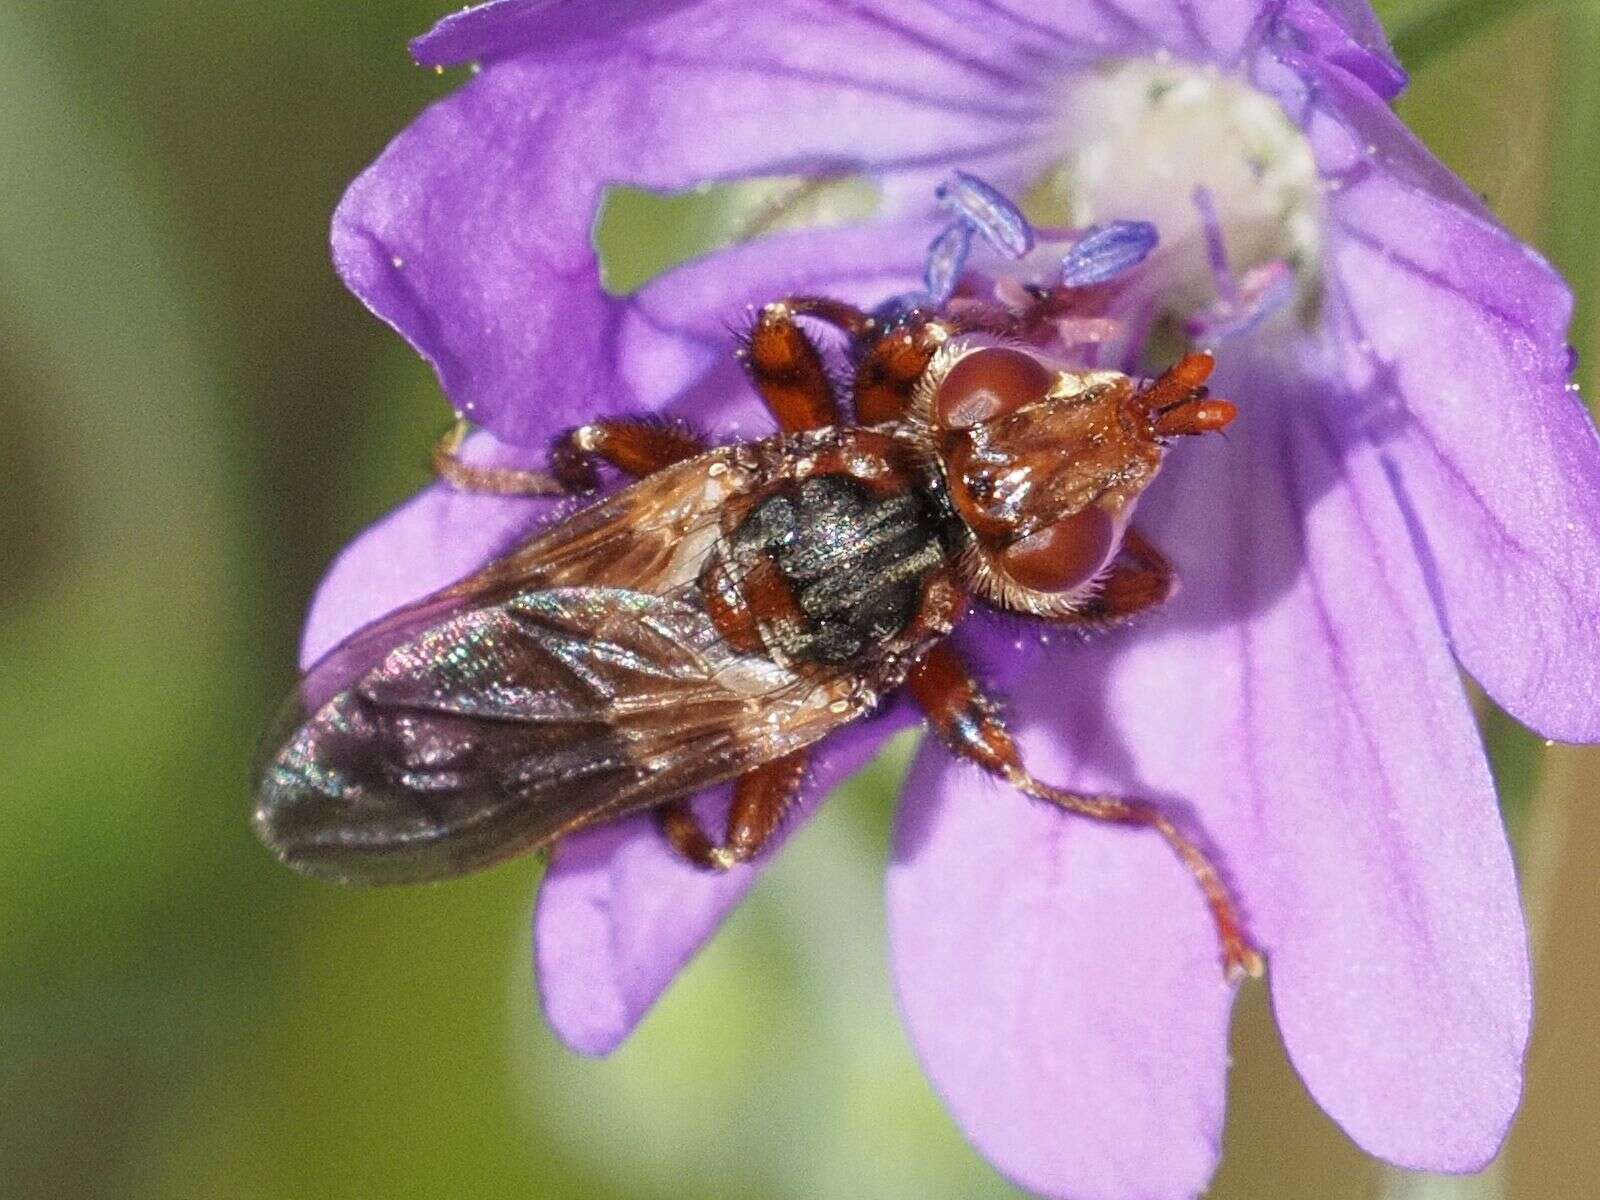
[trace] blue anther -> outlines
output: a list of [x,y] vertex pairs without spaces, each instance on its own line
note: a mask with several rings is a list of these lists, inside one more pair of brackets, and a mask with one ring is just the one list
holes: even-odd
[[911,291],[897,294],[880,303],[872,310],[871,315],[880,327],[887,328],[898,324],[914,312],[939,306],[927,292]]
[[1070,287],[1083,287],[1108,281],[1137,265],[1145,259],[1158,242],[1158,231],[1152,223],[1144,221],[1116,221],[1088,229],[1062,260],[1060,280],[1063,285]]
[[972,227],[963,220],[953,223],[933,240],[928,249],[924,278],[927,290],[934,305],[943,305],[954,292],[971,249]]
[[936,196],[943,207],[978,231],[1000,254],[1013,259],[1021,258],[1034,247],[1034,235],[1031,225],[1016,206],[993,186],[968,173],[957,171],[951,180],[936,188]]

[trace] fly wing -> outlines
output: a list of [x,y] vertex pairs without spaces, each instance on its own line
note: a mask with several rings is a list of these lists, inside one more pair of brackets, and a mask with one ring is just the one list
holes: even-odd
[[522,591],[503,603],[461,611],[390,651],[376,668],[299,721],[263,773],[255,822],[263,838],[288,864],[311,874],[357,883],[413,882],[461,874],[546,844],[566,833],[702,789],[807,745],[860,714],[870,703],[841,670],[802,675],[728,645],[690,591],[671,596],[614,587],[560,587]]
[[600,586],[663,594],[681,590],[696,578],[719,533],[718,516],[740,486],[741,476],[728,468],[733,448],[722,448],[671,466],[537,533],[468,577],[384,616],[353,633],[307,671],[297,690],[302,710],[313,713],[376,667],[388,654],[460,614],[507,603],[517,595],[542,588]]

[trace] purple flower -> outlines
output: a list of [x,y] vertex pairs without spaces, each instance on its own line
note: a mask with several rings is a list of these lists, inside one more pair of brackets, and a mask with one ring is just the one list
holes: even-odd
[[[1182,448],[1141,505],[1138,523],[1177,563],[1182,593],[1151,620],[1093,640],[1041,639],[974,617],[962,644],[1000,686],[1036,774],[1061,785],[1134,794],[1183,807],[1220,851],[1269,963],[1274,1006],[1291,1058],[1317,1101],[1368,1151],[1412,1168],[1473,1170],[1495,1154],[1518,1101],[1530,1006],[1526,937],[1505,836],[1458,666],[1516,717],[1550,737],[1600,741],[1600,461],[1591,423],[1567,379],[1568,290],[1401,126],[1388,104],[1405,79],[1361,0],[769,0],[641,0],[628,4],[501,0],[449,17],[412,47],[423,64],[482,63],[481,74],[419,118],[350,189],[334,221],[335,261],[354,292],[433,363],[452,402],[485,430],[473,452],[537,463],[554,432],[601,414],[671,412],[723,437],[758,437],[770,428],[731,357],[726,327],[751,305],[802,290],[873,304],[924,285],[925,255],[953,216],[934,191],[960,171],[987,188],[957,220],[992,224],[989,197],[1046,197],[1070,227],[1149,221],[1161,235],[1113,310],[1062,336],[1087,356],[1134,355],[1164,329],[1221,342],[1216,390],[1241,406],[1229,436]],[[905,790],[888,882],[894,969],[903,1015],[928,1073],[969,1136],[1007,1176],[1036,1191],[1086,1200],[1194,1196],[1219,1156],[1230,1003],[1204,907],[1190,878],[1157,839],[1066,817],[991,783],[925,743]],[[616,1047],[759,875],[760,865],[710,877],[677,862],[644,818],[570,838],[556,853],[536,913],[539,980],[549,1020],[573,1048],[598,1055]],[[747,176],[866,175],[880,190],[872,222],[775,236],[694,262],[625,297],[603,290],[590,234],[607,184],[676,189]],[[433,487],[366,533],[341,556],[314,603],[303,651],[308,662],[358,625],[467,571],[550,514],[548,502],[493,500]],[[821,748],[810,806],[913,717],[899,704]],[[928,287],[958,271],[1001,294],[1022,267],[964,231],[945,238]]]

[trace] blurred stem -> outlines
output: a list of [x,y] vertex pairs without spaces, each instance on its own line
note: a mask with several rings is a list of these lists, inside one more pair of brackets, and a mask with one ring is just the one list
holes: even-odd
[[1600,754],[1589,748],[1560,746],[1549,749],[1532,817],[1525,868],[1525,893],[1536,965],[1537,1017],[1527,1067],[1527,1099],[1504,1162],[1509,1174],[1509,1193],[1521,1200],[1559,1200],[1593,1193],[1593,1181],[1600,1176],[1600,1145],[1593,1136],[1595,1078],[1600,1077],[1600,1047],[1592,1036],[1596,1012],[1594,980],[1600,969],[1600,946],[1593,934],[1600,921],[1600,890],[1594,887],[1593,864],[1600,851],[1600,823],[1592,801],[1600,781]]
[[1406,69],[1413,72],[1498,22],[1537,5],[1541,0],[1417,0],[1412,3],[1381,5],[1379,9],[1397,57]]
[[[1594,1004],[1596,897],[1591,866],[1600,832],[1588,802],[1600,781],[1600,756],[1572,747],[1552,747],[1543,756],[1523,854],[1524,891],[1537,978],[1538,1017],[1527,1066],[1527,1100],[1509,1149],[1497,1165],[1508,1176],[1509,1192],[1525,1200],[1539,1200],[1588,1193],[1600,1162],[1594,1150],[1592,1105],[1579,1098],[1589,1095],[1598,1064],[1592,1036]],[[1600,47],[1600,0],[1563,0],[1559,8],[1558,122],[1541,245],[1572,286],[1576,306],[1569,337],[1580,355],[1579,377],[1593,399],[1597,288],[1600,284],[1600,259],[1595,250],[1600,233],[1600,207],[1593,198],[1600,179],[1600,74],[1592,67]]]
[[1596,319],[1595,298],[1600,282],[1600,206],[1595,200],[1600,181],[1600,71],[1595,70],[1596,55],[1600,53],[1600,0],[1564,0],[1561,6],[1559,126],[1543,246],[1573,287],[1577,305],[1570,336],[1581,357],[1579,380],[1592,386]]
[[1443,1176],[1403,1172],[1397,1169],[1389,1170],[1380,1200],[1496,1200],[1505,1195],[1504,1174],[1498,1162],[1480,1174],[1468,1176]]
[[1485,699],[1479,707],[1480,721],[1500,799],[1502,814],[1520,862],[1527,839],[1529,816],[1540,781],[1545,742],[1499,708]]

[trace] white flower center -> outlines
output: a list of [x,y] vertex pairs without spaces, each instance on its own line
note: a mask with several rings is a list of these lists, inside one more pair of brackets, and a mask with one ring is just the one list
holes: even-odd
[[1216,69],[1157,59],[1110,63],[1075,80],[1065,94],[1060,139],[1065,153],[1042,189],[1066,209],[1060,215],[1077,227],[1117,219],[1151,220],[1159,231],[1172,311],[1194,311],[1217,298],[1196,190],[1209,190],[1233,275],[1278,260],[1295,270],[1300,300],[1308,300],[1316,284],[1321,236],[1322,201],[1320,181],[1309,144],[1276,101]]

